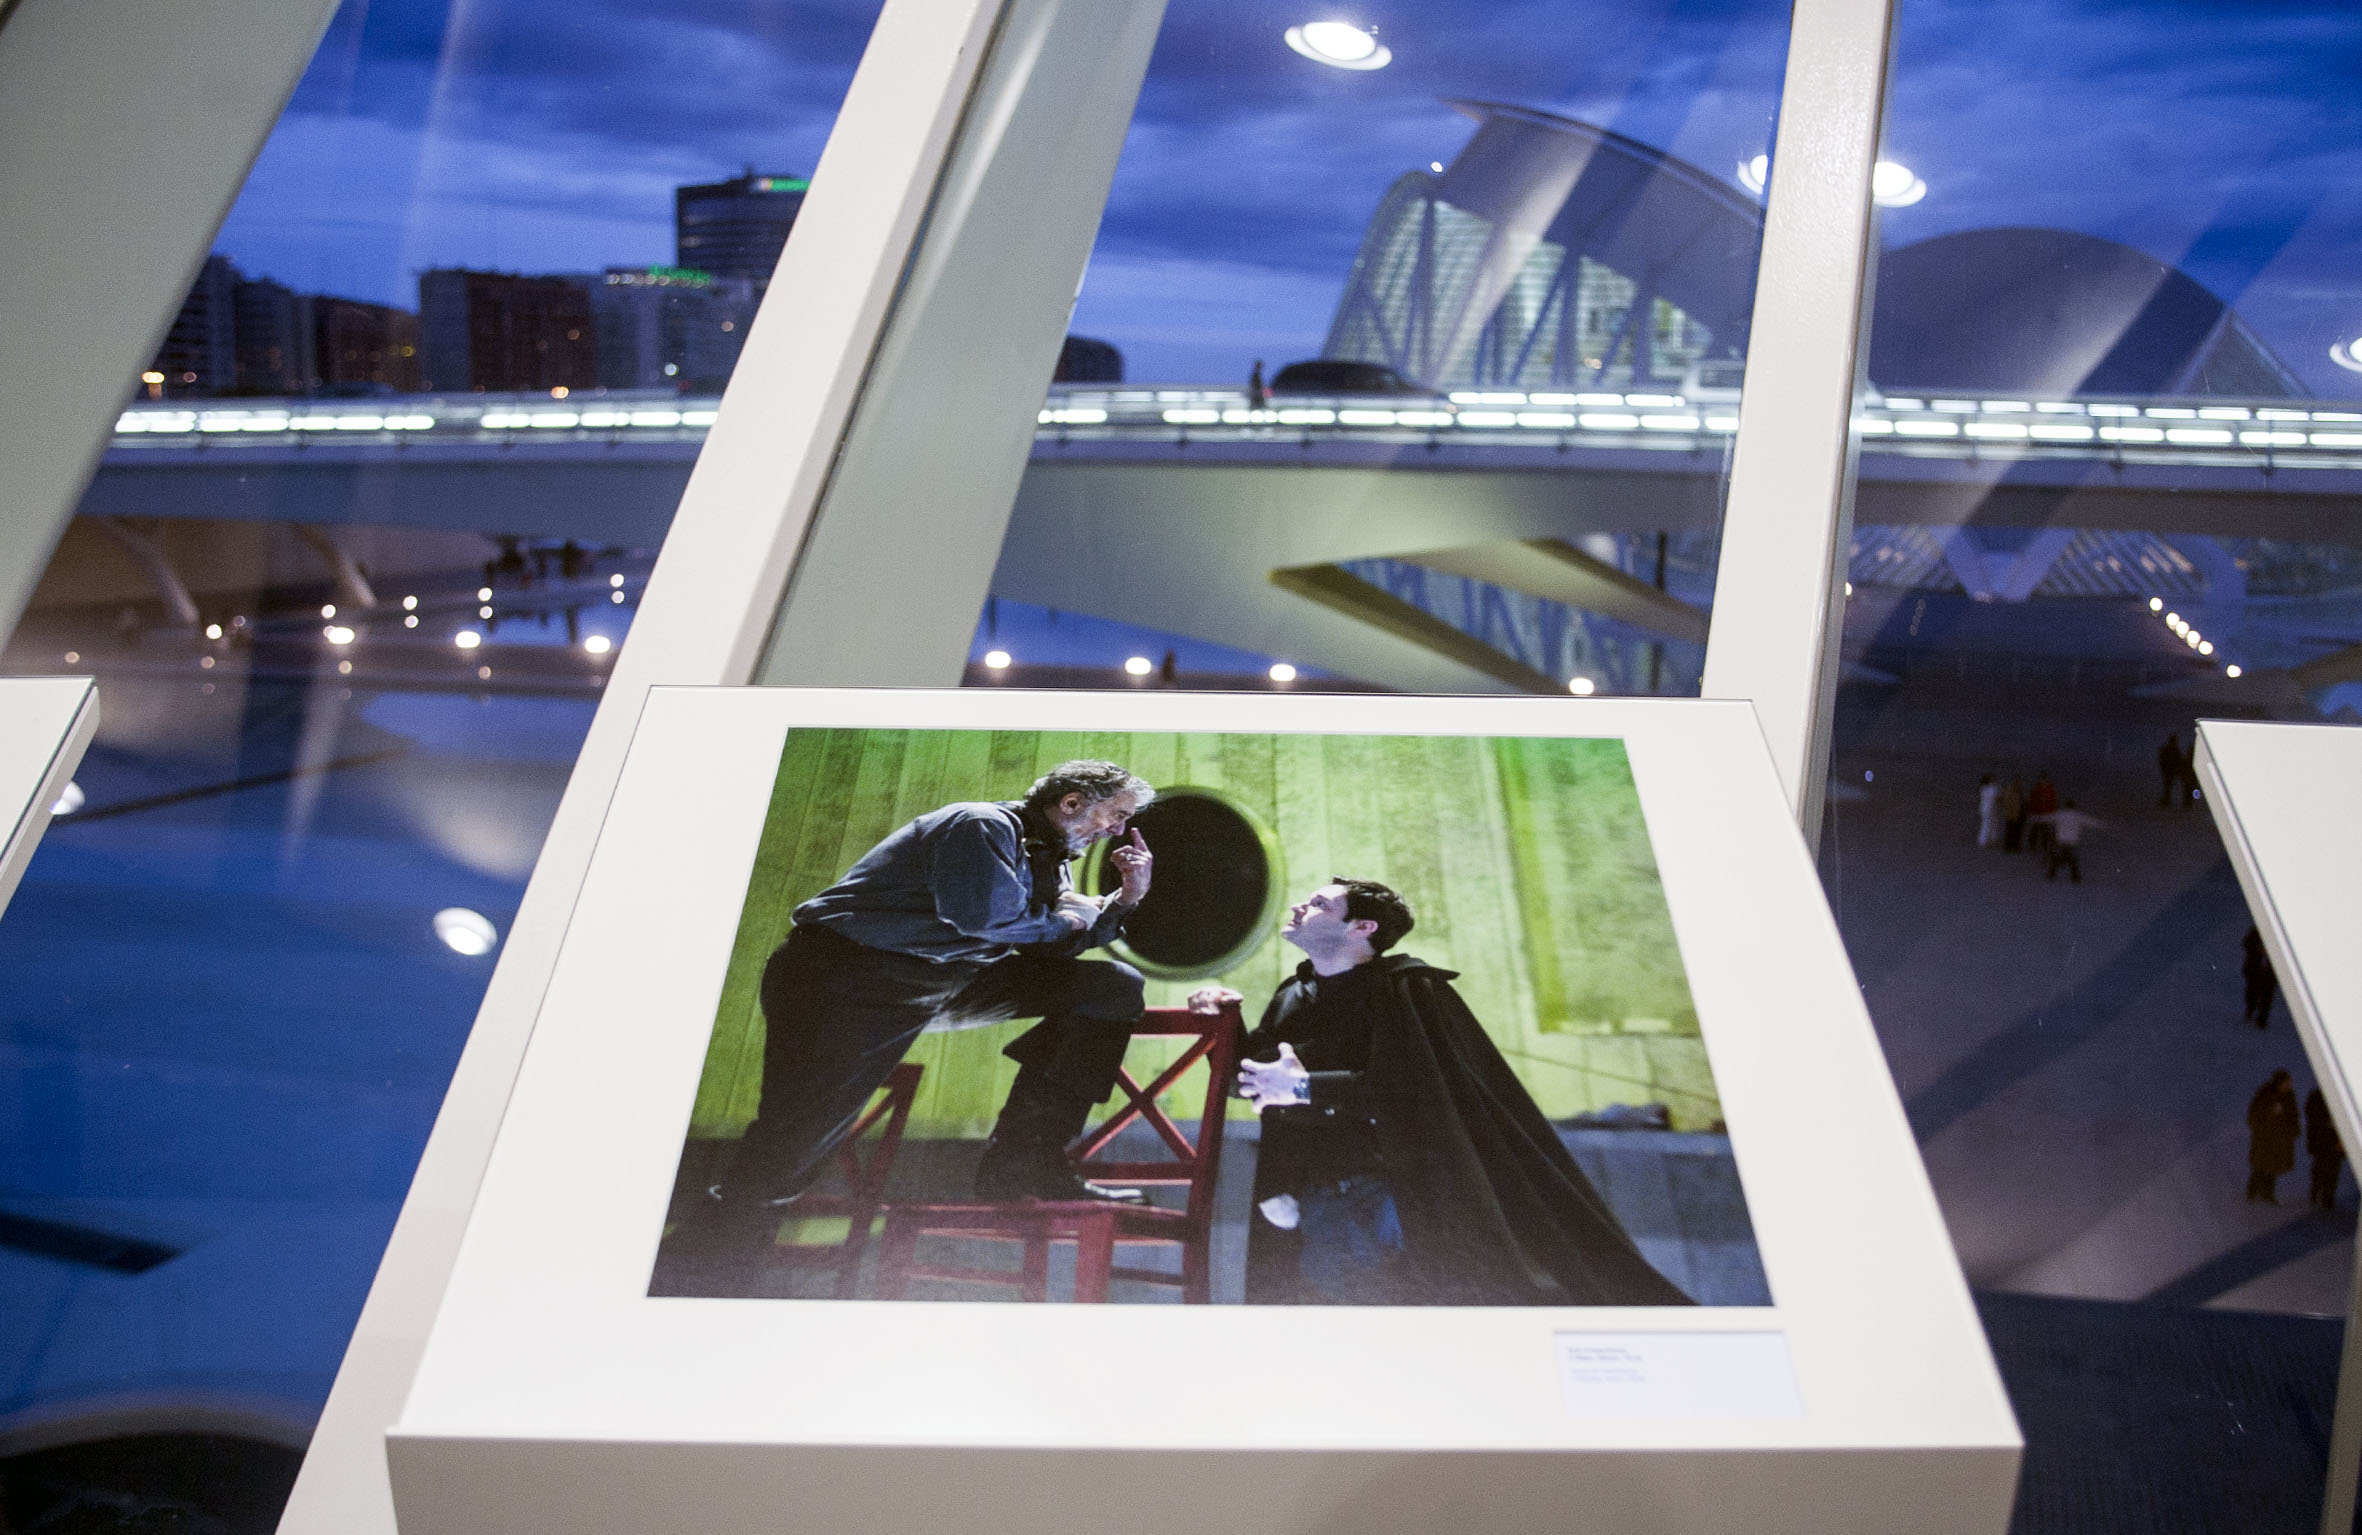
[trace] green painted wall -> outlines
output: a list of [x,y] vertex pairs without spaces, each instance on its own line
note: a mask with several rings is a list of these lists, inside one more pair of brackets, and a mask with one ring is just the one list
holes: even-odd
[[[1017,798],[1047,768],[1076,756],[1115,759],[1160,786],[1189,785],[1222,792],[1262,820],[1283,848],[1282,887],[1292,900],[1335,874],[1380,879],[1405,894],[1419,921],[1401,949],[1462,973],[1458,988],[1553,1117],[1614,1103],[1666,1102],[1681,1128],[1704,1128],[1721,1113],[1625,752],[1620,740],[1214,734],[810,730],[791,732],[763,832],[692,1121],[693,1136],[736,1136],[757,1108],[763,1023],[755,992],[763,962],[786,932],[792,907],[829,884],[885,834],[920,813],[956,800]],[[910,1056],[927,1067],[911,1130],[914,1135],[983,1135],[1015,1071],[998,1052],[1024,1023],[924,1037]],[[1299,956],[1272,936],[1219,979],[1248,996],[1249,1020]],[[1196,982],[1150,982],[1151,1004],[1177,1003]],[[1134,1050],[1135,1074],[1148,1062],[1145,1044]]]

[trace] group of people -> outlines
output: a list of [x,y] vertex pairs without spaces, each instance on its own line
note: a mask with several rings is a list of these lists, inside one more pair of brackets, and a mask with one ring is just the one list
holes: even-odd
[[[1138,1202],[1140,1189],[1083,1180],[1066,1155],[1095,1106],[1110,1097],[1145,998],[1140,970],[1084,953],[1116,941],[1153,886],[1154,855],[1131,820],[1156,790],[1114,762],[1075,760],[1052,769],[1020,801],[955,803],[916,817],[870,850],[837,882],[794,909],[790,933],[768,961],[759,991],[766,1027],[759,1108],[724,1175],[667,1236],[653,1289],[666,1294],[751,1294],[753,1269],[904,1054],[926,1029],[1039,1017],[1003,1051],[1019,1067],[973,1177],[978,1202]],[[1649,1265],[1441,970],[1393,948],[1415,925],[1409,902],[1380,882],[1336,876],[1291,906],[1280,936],[1306,956],[1247,1035],[1235,1090],[1262,1118],[1246,1299],[1273,1303],[1686,1305],[1688,1297]],[[1068,865],[1095,843],[1109,839],[1118,889],[1096,898],[1074,888]],[[1190,1005],[1215,1012],[1244,997],[1206,987]]]
[[2042,770],[2030,790],[2014,775],[2003,785],[1989,772],[1979,779],[1977,847],[1997,847],[2011,855],[2023,850],[2042,856],[2046,879],[2053,880],[2063,867],[2073,882],[2081,882],[2079,847],[2086,832],[2106,826],[2104,821],[2079,809],[2072,798],[2062,799],[2047,770]]
[[2309,1203],[2317,1209],[2334,1210],[2344,1150],[2324,1093],[2317,1085],[2309,1092],[2300,1110],[2289,1071],[2276,1069],[2252,1097],[2248,1109],[2250,1175],[2245,1196],[2249,1201],[2277,1204],[2276,1185],[2278,1177],[2294,1169],[2300,1132],[2311,1161]]

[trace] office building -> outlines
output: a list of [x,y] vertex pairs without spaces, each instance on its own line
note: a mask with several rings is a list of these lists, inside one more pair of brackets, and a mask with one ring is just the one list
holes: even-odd
[[707,272],[718,278],[741,278],[753,281],[758,292],[767,287],[810,184],[806,177],[756,174],[751,168],[743,175],[723,182],[678,187],[675,194],[676,266]]

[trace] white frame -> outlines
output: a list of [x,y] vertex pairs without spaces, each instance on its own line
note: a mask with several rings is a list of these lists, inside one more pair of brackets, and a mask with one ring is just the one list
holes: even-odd
[[[1312,1529],[1346,1513],[1394,1455],[1432,1456],[1431,1483],[1475,1493],[1499,1474],[1486,1455],[1521,1455],[1528,1490],[1556,1483],[1602,1529],[1682,1509],[1688,1531],[2002,1530],[2014,1495],[2017,1430],[1838,936],[1746,706],[1702,701],[1594,701],[670,688],[651,693],[409,1402],[388,1441],[404,1535],[549,1528],[594,1533],[644,1528],[633,1488],[662,1487],[665,1525],[750,1535],[781,1517],[750,1488],[794,1484],[798,1520],[840,1532],[905,1530],[914,1507],[952,1508],[977,1531],[1094,1529],[1105,1506],[1045,1507],[1021,1476],[971,1477],[977,1450],[1054,1462],[1079,1453],[1189,1459],[1219,1482],[1253,1473],[1288,1497],[1224,1509],[1226,1530]],[[1776,1304],[1758,1308],[1267,1308],[649,1299],[646,1288],[785,732],[809,726],[1622,737],[1629,754]],[[1566,1333],[1782,1333],[1805,1407],[1798,1417],[1575,1417],[1560,1402],[1552,1340]],[[1142,1533],[1198,1529],[1205,1508],[1182,1492],[1125,1516]],[[900,1450],[866,1479],[823,1486],[814,1469],[859,1448]],[[735,1468],[718,1482],[686,1470],[727,1445]],[[1516,1529],[1499,1510],[1470,1508],[1465,1530]],[[1145,1348],[1166,1362],[1148,1390],[1130,1363]]]
[[0,678],[0,805],[8,815],[4,839],[0,839],[0,912],[4,912],[52,818],[51,808],[63,793],[94,735],[101,715],[95,684],[88,677]]

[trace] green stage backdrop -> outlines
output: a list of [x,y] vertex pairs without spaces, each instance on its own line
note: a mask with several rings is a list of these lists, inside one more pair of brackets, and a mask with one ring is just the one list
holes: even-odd
[[[764,826],[691,1124],[692,1137],[736,1137],[757,1109],[763,1027],[756,989],[764,960],[785,935],[793,907],[832,882],[885,834],[914,816],[955,800],[1017,799],[1049,767],[1078,756],[1115,760],[1160,786],[1214,790],[1262,821],[1277,837],[1280,886],[1291,901],[1335,875],[1380,879],[1406,895],[1418,925],[1400,949],[1461,973],[1457,986],[1552,1117],[1619,1103],[1665,1102],[1679,1128],[1707,1128],[1721,1113],[1627,758],[1621,740],[828,729],[791,731]],[[933,1136],[984,1135],[1015,1073],[999,1050],[1025,1023],[925,1036],[910,1055],[926,1067],[910,1133]],[[1271,935],[1218,980],[1246,994],[1249,1022],[1299,956]],[[1203,981],[1150,982],[1150,1005],[1174,1005]],[[1146,1040],[1134,1049],[1133,1072],[1148,1064]],[[1175,1103],[1204,1090],[1184,1080]]]

